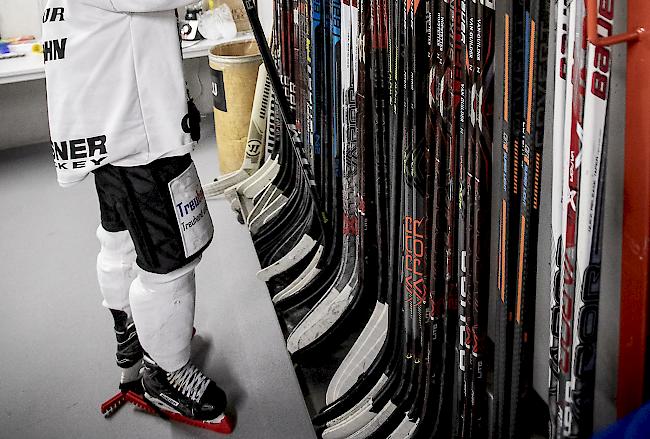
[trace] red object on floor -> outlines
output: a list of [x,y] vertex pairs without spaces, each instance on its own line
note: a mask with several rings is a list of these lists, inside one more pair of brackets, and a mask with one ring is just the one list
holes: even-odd
[[130,391],[125,394],[125,399],[148,413],[156,415],[162,415],[170,420],[182,423],[196,427],[224,434],[230,434],[234,429],[234,423],[227,415],[223,415],[223,418],[218,423],[212,423],[199,421],[188,418],[179,414],[155,408],[151,405],[141,396],[131,391]]
[[100,406],[100,410],[103,415],[107,418],[111,416],[126,402],[125,393],[121,391],[105,402]]

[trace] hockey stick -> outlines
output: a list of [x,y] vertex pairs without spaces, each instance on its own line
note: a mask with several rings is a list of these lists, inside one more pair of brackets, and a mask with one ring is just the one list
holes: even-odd
[[[357,430],[368,422],[374,415],[370,410],[372,404],[370,398],[376,396],[389,382],[389,374],[393,377],[390,382],[395,382],[393,370],[395,365],[401,364],[401,356],[395,347],[399,346],[398,341],[398,326],[400,319],[395,307],[389,307],[389,320],[390,324],[385,343],[375,361],[348,392],[314,421],[319,422],[321,416],[328,414],[339,413],[351,404],[359,402],[328,424],[329,428],[323,434],[348,431],[346,435]],[[361,9],[362,24],[371,18],[369,12],[361,3]],[[369,38],[368,27],[362,27],[361,38]],[[360,94],[360,112],[365,108],[363,94]],[[377,18],[377,4],[372,4],[372,16]],[[399,207],[399,197],[391,196],[392,203]],[[392,162],[400,169],[401,160],[397,158]],[[394,284],[396,277],[391,274],[390,286]],[[391,266],[397,268],[396,257],[390,257],[394,261]],[[374,71],[378,73],[379,64],[373,63]],[[381,107],[373,98],[372,102],[373,107]],[[400,186],[394,183],[390,186],[392,191]],[[398,244],[394,239],[395,244],[391,249],[397,249]],[[361,47],[371,47],[368,43]],[[367,281],[374,278],[366,276]],[[376,33],[376,21],[373,25]],[[368,116],[359,120],[368,120]],[[361,61],[366,58],[362,54]],[[368,201],[366,201],[366,209],[368,209]],[[380,178],[378,182],[384,182]],[[360,72],[365,70],[360,68]],[[383,269],[379,273],[384,273]],[[385,287],[380,287],[380,291]],[[375,123],[375,127],[379,124]]]
[[[323,286],[326,282],[314,283],[319,279],[332,275],[332,267],[338,267],[333,263],[335,260],[334,255],[338,253],[337,251],[339,244],[337,239],[326,238],[325,242],[326,246],[323,250],[325,257],[317,261],[317,266],[309,265],[314,269],[310,272],[305,271],[300,276],[300,278],[283,290],[276,298],[276,303],[281,304],[283,308],[287,307],[286,300],[292,298],[299,293],[302,301],[304,297],[303,291],[309,291],[309,300],[313,300],[312,297],[318,298],[322,293],[318,288]],[[267,234],[268,238],[278,235]],[[331,234],[326,236],[332,236]]]
[[[374,414],[373,419],[355,433],[352,437],[366,437],[370,435],[383,435],[394,430],[403,418],[403,414],[411,407],[416,396],[421,367],[421,331],[420,320],[422,303],[418,301],[412,291],[400,287],[398,291],[402,291],[403,308],[402,359],[396,364],[400,367],[393,370],[387,386],[374,398],[368,410],[368,414]],[[413,104],[412,96],[413,86],[412,78],[414,64],[411,50],[413,42],[411,37],[410,24],[413,19],[413,4],[405,3],[402,10],[402,20],[406,51],[404,53],[406,72],[401,86],[404,93],[404,109],[403,144],[406,162],[404,168],[404,181],[411,185],[413,184],[413,174],[409,163],[413,163],[414,134],[412,130]],[[403,249],[407,252],[412,251],[412,238],[416,232],[412,226],[413,199],[411,190],[407,184],[403,202],[403,219],[404,223]],[[385,66],[382,56],[375,57],[378,62],[377,79],[381,80]],[[379,1],[375,10],[378,17],[383,17],[386,10],[386,3]],[[376,104],[379,109],[386,105],[377,100]],[[378,30],[385,29],[380,18]],[[376,92],[374,100],[382,94]]]
[[[313,179],[310,182],[310,187],[309,191],[311,195],[315,194],[314,184]],[[276,88],[279,82],[279,78],[277,76],[277,71],[276,74],[271,76],[272,80],[275,75],[275,80],[271,82],[275,84]],[[308,164],[305,159],[304,161],[301,161],[303,170],[303,174],[305,169],[308,169]],[[288,105],[285,98],[281,100],[285,102],[280,107],[284,107],[284,111],[286,114]],[[294,287],[300,286],[301,285],[294,284],[288,289],[293,291],[294,292],[298,290]],[[321,218],[325,217],[326,219],[327,215],[323,215],[322,208],[319,214]],[[268,56],[268,48],[265,49],[267,50],[261,50],[262,54],[267,53]],[[251,2],[251,4],[246,5],[252,8],[254,8],[254,6]],[[296,140],[295,136],[292,136],[291,141]],[[268,235],[268,233],[260,238],[263,240],[265,240],[264,236]],[[270,59],[266,55],[265,60],[267,61]],[[291,120],[291,116],[290,114],[286,116]],[[303,275],[302,279],[303,283],[305,283],[304,281],[305,277]],[[287,288],[285,288],[285,293],[287,290]],[[321,226],[325,226],[322,223]],[[269,237],[271,236],[273,235],[269,235]],[[296,134],[295,131],[294,134]],[[310,266],[312,265],[311,263]]]
[[[328,387],[326,402],[331,404],[350,389],[361,373],[365,372],[378,355],[386,337],[388,310],[385,302],[378,300],[369,321],[353,346],[337,370]],[[351,6],[351,40],[352,80],[355,103],[358,83],[358,58],[357,54],[359,26],[357,9],[357,5],[353,2]],[[356,222],[357,235],[360,232],[358,218],[355,214]],[[361,251],[361,242],[357,237],[357,252]],[[349,118],[354,118],[356,123],[356,114],[351,113]],[[357,148],[355,129],[354,148]],[[357,261],[361,255],[361,254],[357,254]],[[361,168],[357,166],[359,173]]]
[[346,313],[348,305],[353,301],[353,297],[359,292],[357,264],[358,242],[358,231],[357,200],[358,196],[356,134],[356,92],[354,80],[356,65],[351,49],[356,47],[356,26],[351,25],[356,22],[357,16],[349,2],[344,2],[341,9],[341,28],[342,80],[341,84],[342,106],[343,181],[343,234],[342,263],[335,281],[331,288],[293,330],[287,341],[289,352],[294,353],[308,346],[317,339],[326,335],[329,331]]
[[[567,288],[564,284],[561,300],[562,319],[559,360],[561,384],[565,378],[567,362],[569,366],[569,379],[560,389],[558,407],[562,415],[555,434],[576,437],[587,437],[592,433],[595,377],[598,310],[600,290],[600,273],[605,166],[604,144],[606,136],[607,107],[609,95],[609,83],[611,68],[611,50],[608,46],[597,47],[589,41],[584,48],[586,56],[584,66],[584,94],[582,127],[582,134],[579,199],[574,198],[577,218],[574,232],[569,227],[572,221],[567,218],[567,251],[571,238],[575,235],[575,299],[571,303],[565,295]],[[614,6],[610,4],[597,7],[598,37],[608,37],[613,34]],[[568,337],[572,337],[570,352],[566,352]]]
[[560,266],[562,262],[562,235],[563,189],[564,161],[565,153],[564,133],[567,92],[568,58],[569,10],[564,0],[557,0],[555,8],[556,12],[556,40],[555,55],[553,133],[553,149],[552,206],[552,219],[551,232],[552,236],[551,251],[550,299],[549,340],[549,393],[548,397],[549,411],[549,435],[552,439],[556,436],[557,384],[559,369],[558,361],[560,312],[559,308],[560,294]]
[[514,299],[518,236],[519,200],[519,172],[523,99],[524,29],[523,20],[524,2],[520,0],[512,2],[506,2],[503,8],[505,49],[503,55],[503,110],[502,114],[500,160],[502,164],[501,172],[499,226],[499,243],[497,275],[497,307],[495,345],[493,404],[490,437],[494,438],[509,437],[510,390],[512,365],[513,321],[515,298]]
[[259,170],[263,150],[262,145],[265,143],[267,115],[270,101],[270,83],[267,79],[266,71],[263,65],[260,65],[251,115],[247,142],[245,150],[245,155],[240,169],[232,173],[217,178],[215,182],[204,185],[203,188],[206,198],[212,198],[222,194],[229,187],[235,186],[243,181]]
[[512,381],[510,408],[510,437],[515,438],[530,434],[531,423],[526,421],[530,413],[530,405],[533,364],[532,336],[534,329],[534,312],[536,280],[537,230],[538,226],[542,152],[544,136],[543,125],[545,111],[546,73],[548,50],[548,2],[532,0],[526,13],[526,30],[524,96],[521,172],[519,247],[517,259],[516,295],[514,323]]
[[309,191],[310,197],[314,205],[314,209],[318,213],[317,217],[322,229],[325,230],[328,220],[328,216],[321,208],[320,198],[317,192],[314,179],[313,174],[303,148],[301,137],[295,126],[295,120],[292,114],[277,71],[272,59],[271,54],[262,29],[257,12],[257,8],[253,0],[244,0],[244,5],[255,37],[261,52],[263,61],[266,67],[268,76],[271,82],[272,88],[275,94],[282,117],[289,132],[289,137],[295,154],[301,165],[303,177],[309,185]]
[[569,49],[572,53],[569,59],[572,73],[571,84],[567,83],[567,93],[571,91],[570,99],[567,99],[567,108],[564,140],[567,145],[564,160],[566,168],[564,172],[563,209],[564,248],[560,279],[560,334],[558,358],[559,370],[557,386],[557,412],[555,416],[557,426],[556,435],[564,435],[567,420],[570,419],[570,383],[572,375],[572,356],[573,319],[575,296],[575,275],[577,244],[577,223],[580,200],[580,182],[582,162],[578,160],[582,151],[582,139],[577,130],[582,131],[584,108],[584,100],[586,89],[583,84],[586,79],[586,48],[582,43],[585,30],[582,24],[586,17],[584,3],[574,0],[570,6],[569,15],[570,44]]

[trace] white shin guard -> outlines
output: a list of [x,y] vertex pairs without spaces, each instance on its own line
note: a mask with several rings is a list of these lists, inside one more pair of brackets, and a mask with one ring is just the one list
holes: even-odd
[[156,274],[139,270],[138,275],[131,285],[130,292],[131,309],[141,345],[153,360],[163,369],[169,372],[175,371],[183,366],[189,361],[195,306],[195,276],[194,269],[198,263],[198,259],[186,266],[166,274]]
[[103,296],[103,306],[115,310],[124,311],[130,315],[129,292],[130,286],[136,274],[134,268],[136,256],[134,245],[128,231],[108,232],[100,225],[97,230],[96,235],[100,242],[101,248],[97,258],[97,273],[100,290]]

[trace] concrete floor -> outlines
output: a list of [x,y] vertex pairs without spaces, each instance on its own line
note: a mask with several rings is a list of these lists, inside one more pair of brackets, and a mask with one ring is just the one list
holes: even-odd
[[[98,223],[98,208],[92,177],[69,189],[58,188],[48,145],[0,151],[0,287],[0,438],[215,438],[214,433],[165,421],[134,410],[130,405],[125,407],[107,421],[99,414],[99,404],[116,392],[119,372],[114,362],[115,345],[110,314],[102,306],[95,275],[95,262],[98,246],[94,233]],[[193,350],[194,360],[224,388],[237,415],[237,426],[232,438],[261,439],[310,439],[316,437],[265,285],[254,277],[259,266],[248,232],[236,220],[228,205],[223,200],[209,201],[215,227],[215,238],[198,268],[196,328]],[[204,139],[193,155],[203,182],[211,180],[218,173],[212,128],[209,117],[205,122]]]

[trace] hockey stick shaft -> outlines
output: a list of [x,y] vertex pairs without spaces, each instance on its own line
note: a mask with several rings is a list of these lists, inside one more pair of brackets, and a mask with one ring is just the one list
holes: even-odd
[[315,208],[319,215],[319,222],[324,232],[329,221],[327,213],[322,208],[322,204],[317,189],[316,184],[310,164],[305,154],[300,133],[296,130],[295,118],[292,112],[275,65],[274,65],[270,50],[266,40],[264,34],[259,18],[256,5],[253,0],[244,0],[244,4],[252,30],[256,40],[277,100],[278,105],[286,126],[289,132],[289,136],[295,153],[301,164],[301,168],[305,178],[309,184],[309,191]]

